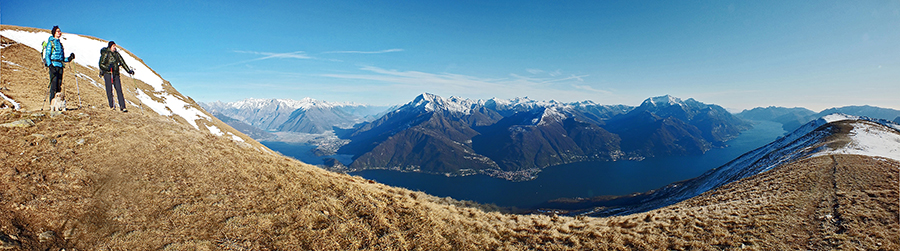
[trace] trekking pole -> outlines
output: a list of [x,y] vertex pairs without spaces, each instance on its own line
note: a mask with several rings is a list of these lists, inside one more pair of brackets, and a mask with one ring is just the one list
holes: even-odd
[[[44,107],[50,94],[50,89],[52,85],[52,76],[50,76],[50,77],[48,80],[48,92],[46,96],[45,94],[45,98],[43,102],[42,100],[42,104],[41,111],[45,110],[44,109]],[[49,71],[50,67],[49,66],[45,66],[45,70],[46,68],[49,76]]]
[[52,82],[48,84],[48,92],[46,96],[45,94],[45,98],[43,102],[42,100],[42,104],[41,111],[43,111],[48,98],[50,94],[50,90],[52,83]]
[[77,93],[79,100],[78,107],[79,111],[82,107],[82,103],[80,93],[80,89],[78,79],[80,75],[77,70],[77,66],[78,65],[74,66],[76,74],[75,80],[76,82],[76,87]]
[[[135,96],[137,99],[137,88],[133,74],[129,73],[129,74],[132,79],[132,84],[135,89],[134,94],[135,92]],[[141,111],[142,116],[143,114],[143,110],[142,103],[138,98],[138,104]],[[133,72],[135,70],[133,69],[129,69]]]

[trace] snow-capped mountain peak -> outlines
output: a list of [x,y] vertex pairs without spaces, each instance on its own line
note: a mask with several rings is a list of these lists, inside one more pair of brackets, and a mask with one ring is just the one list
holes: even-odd
[[565,108],[561,107],[548,107],[544,109],[544,110],[540,118],[535,118],[532,124],[537,125],[544,125],[553,122],[560,122],[566,119],[567,115],[562,111]]
[[456,113],[469,114],[474,107],[479,104],[477,101],[473,101],[469,99],[463,99],[458,97],[452,96],[446,99],[436,95],[428,93],[423,93],[418,96],[412,101],[405,106],[409,108],[423,109],[428,112],[445,111]]
[[680,105],[684,105],[684,102],[680,99],[676,97],[669,95],[663,95],[665,96],[652,97],[647,99],[643,102],[641,106],[655,106],[659,107],[666,106]]

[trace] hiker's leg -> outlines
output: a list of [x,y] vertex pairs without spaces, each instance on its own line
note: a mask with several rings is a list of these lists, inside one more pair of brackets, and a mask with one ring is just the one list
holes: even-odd
[[122,87],[120,79],[120,75],[116,74],[114,76],[114,84],[117,94],[119,105],[119,109],[122,110],[126,109],[125,100],[123,94]]
[[115,108],[114,103],[112,95],[113,95],[112,90],[113,86],[112,85],[112,76],[110,73],[106,73],[102,76],[104,76],[105,88],[108,101],[108,104],[110,108]]
[[50,77],[51,81],[50,86],[50,95],[49,97],[51,101],[54,98],[56,93],[60,91],[61,80],[63,72],[61,67],[50,66]]

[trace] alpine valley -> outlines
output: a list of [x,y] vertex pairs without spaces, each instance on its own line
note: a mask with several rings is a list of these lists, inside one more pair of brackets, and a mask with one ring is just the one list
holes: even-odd
[[707,104],[692,99],[684,100],[668,95],[646,99],[639,107],[623,105],[600,105],[590,101],[570,103],[531,100],[527,98],[476,100],[455,97],[445,98],[425,92],[405,105],[393,108],[379,117],[378,112],[385,108],[360,105],[338,105],[306,98],[300,101],[251,99],[230,103],[215,102],[201,105],[224,121],[231,121],[227,117],[267,130],[309,133],[324,133],[333,128],[342,146],[335,152],[354,156],[352,163],[333,164],[325,167],[336,171],[349,172],[371,169],[386,169],[411,172],[420,172],[453,176],[480,174],[516,181],[532,180],[543,168],[569,163],[591,161],[639,160],[647,157],[702,154],[714,147],[725,147],[725,142],[751,127],[750,123],[733,116],[720,106]]

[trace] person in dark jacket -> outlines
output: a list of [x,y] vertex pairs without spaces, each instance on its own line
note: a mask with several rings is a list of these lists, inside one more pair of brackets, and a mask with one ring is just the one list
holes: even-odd
[[114,106],[112,89],[115,88],[119,107],[122,112],[127,112],[119,75],[119,66],[123,67],[130,74],[134,74],[134,72],[125,62],[117,50],[117,46],[114,41],[110,41],[107,47],[101,49],[101,54],[99,62],[99,67],[104,78],[109,107],[114,109]]
[[75,57],[74,53],[70,54],[68,58],[64,57],[64,49],[60,41],[62,33],[58,26],[54,26],[51,30],[51,37],[49,37],[46,45],[43,49],[45,52],[43,58],[44,65],[49,68],[50,83],[49,100],[53,100],[57,92],[61,91],[61,82],[63,77],[64,63],[72,61]]

